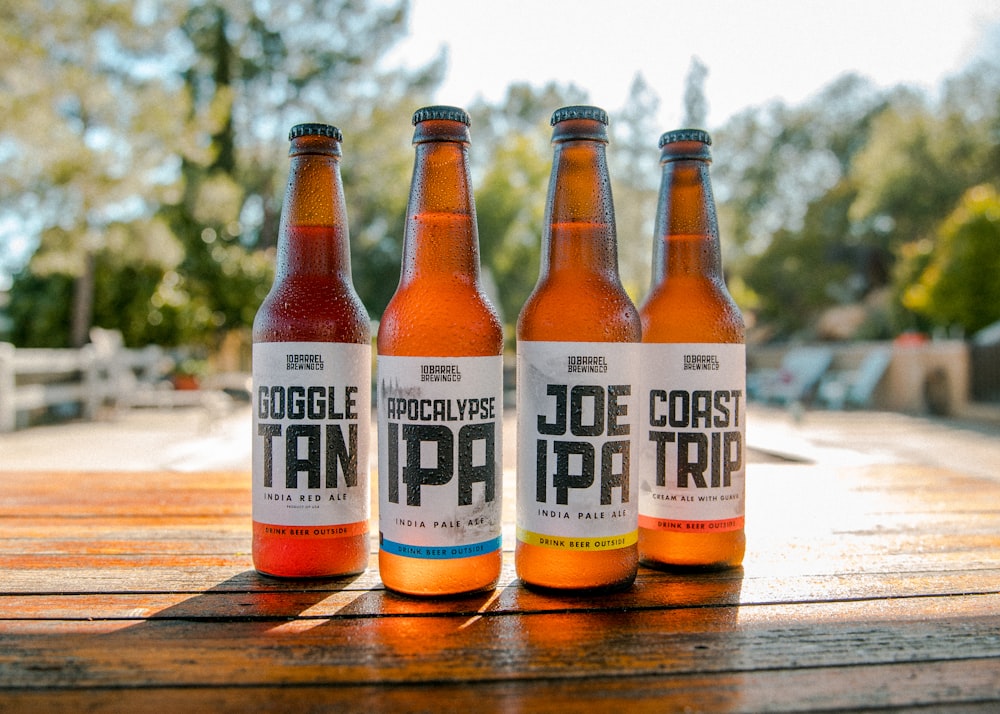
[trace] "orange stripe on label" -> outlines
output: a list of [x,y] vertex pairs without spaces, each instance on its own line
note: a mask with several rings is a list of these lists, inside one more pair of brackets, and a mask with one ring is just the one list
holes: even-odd
[[690,533],[714,533],[740,530],[744,528],[744,517],[705,521],[693,521],[661,518],[639,515],[639,527],[649,530]]
[[255,534],[267,537],[280,537],[341,538],[362,535],[368,532],[369,525],[367,521],[353,523],[328,525],[279,525],[256,522],[252,523]]

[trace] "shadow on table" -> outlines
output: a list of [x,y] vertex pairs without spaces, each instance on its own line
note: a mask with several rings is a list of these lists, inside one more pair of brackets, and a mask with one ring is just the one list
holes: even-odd
[[289,706],[364,708],[368,711],[422,709],[475,710],[488,700],[490,709],[516,709],[526,702],[579,703],[581,697],[621,696],[631,678],[711,671],[729,671],[740,666],[738,609],[743,572],[672,576],[643,570],[635,586],[624,592],[593,597],[539,594],[515,584],[475,596],[442,600],[419,600],[396,595],[372,584],[372,573],[345,580],[280,582],[246,571],[132,624],[89,622],[55,638],[32,635],[3,638],[14,646],[4,670],[20,669],[33,687],[65,688],[72,707],[111,705],[131,711],[189,708],[193,701],[217,711],[245,711],[247,706],[289,710]]

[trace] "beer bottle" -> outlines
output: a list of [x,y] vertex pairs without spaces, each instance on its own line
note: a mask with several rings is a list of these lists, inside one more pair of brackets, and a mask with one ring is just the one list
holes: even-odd
[[406,217],[400,282],[381,319],[378,332],[379,529],[379,568],[384,585],[396,591],[417,596],[453,595],[493,588],[501,570],[502,414],[502,327],[496,310],[484,293],[480,278],[478,231],[469,169],[470,121],[464,109],[446,106],[421,107],[413,116],[415,159]]
[[637,497],[631,456],[638,414],[637,353],[642,331],[638,314],[619,278],[614,210],[606,159],[608,117],[603,110],[586,105],[560,108],[552,115],[554,156],[548,192],[539,281],[520,312],[517,329],[518,442],[516,571],[526,585],[555,589],[610,589],[629,586],[637,571]]
[[744,520],[745,351],[743,318],[726,287],[722,271],[718,225],[709,172],[711,139],[704,130],[680,130],[664,133],[660,139],[662,175],[654,240],[654,262],[652,287],[640,310],[642,321],[643,419],[638,441],[640,454],[639,539],[640,558],[645,564],[674,567],[716,568],[740,565],[745,551]]
[[371,357],[370,320],[352,284],[347,219],[339,166],[342,136],[338,128],[322,124],[301,124],[290,129],[290,174],[281,214],[274,284],[256,314],[253,327],[253,561],[258,572],[279,577],[321,577],[359,573],[366,568],[369,556],[368,522],[370,509],[369,440],[371,417]]

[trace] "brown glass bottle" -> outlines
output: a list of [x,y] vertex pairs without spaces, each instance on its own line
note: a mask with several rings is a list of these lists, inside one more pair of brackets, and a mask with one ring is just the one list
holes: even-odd
[[554,157],[548,192],[539,281],[522,309],[517,325],[518,437],[518,478],[516,570],[523,583],[544,588],[575,590],[625,587],[634,580],[638,562],[636,540],[637,499],[631,455],[638,413],[636,375],[637,342],[641,339],[640,316],[620,283],[613,203],[605,153],[608,140],[606,112],[596,107],[576,106],[559,109],[552,115]]
[[724,282],[717,217],[709,172],[711,139],[705,131],[679,129],[660,136],[662,176],[654,239],[653,283],[640,311],[642,319],[643,421],[638,441],[641,454],[639,540],[640,558],[644,564],[669,567],[720,568],[740,565],[745,551],[744,518],[745,370],[744,321]]
[[497,312],[481,286],[478,233],[469,169],[470,121],[465,111],[455,107],[436,106],[419,109],[413,116],[415,160],[406,220],[400,282],[381,319],[378,334],[378,378],[380,573],[386,587],[411,595],[426,596],[459,594],[494,588],[501,570],[502,420],[502,328]]
[[339,166],[342,136],[338,128],[322,124],[302,124],[290,130],[290,171],[280,222],[275,280],[253,321],[253,561],[258,572],[277,577],[328,577],[362,572],[367,566],[370,550],[368,530],[370,499],[368,446],[371,417],[371,356],[370,319],[352,284],[347,218]]

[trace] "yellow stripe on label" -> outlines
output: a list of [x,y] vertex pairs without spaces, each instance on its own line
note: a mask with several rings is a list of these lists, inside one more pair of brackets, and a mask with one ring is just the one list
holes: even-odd
[[638,539],[638,530],[618,535],[588,538],[584,537],[556,536],[537,533],[517,528],[517,539],[526,544],[563,550],[583,552],[606,551],[619,549],[637,544]]

